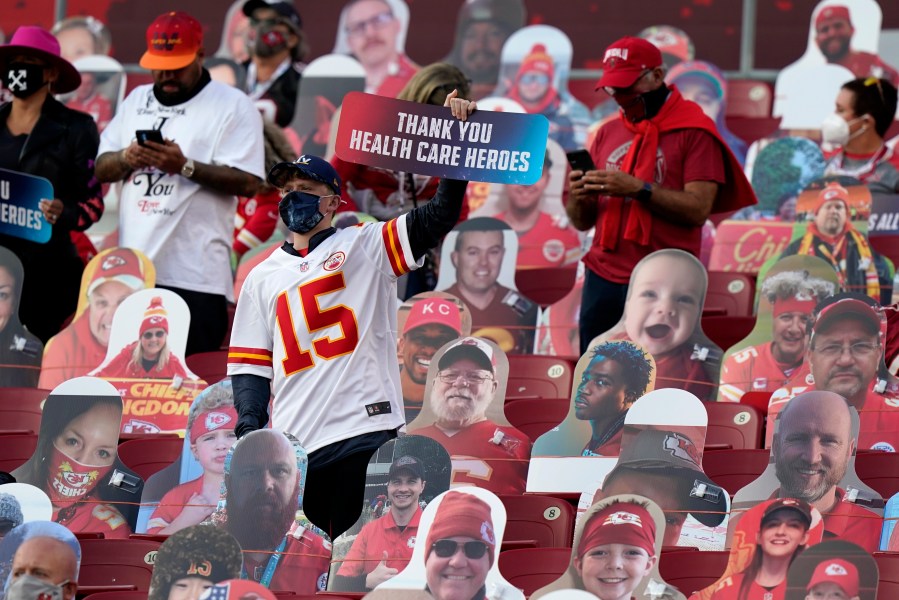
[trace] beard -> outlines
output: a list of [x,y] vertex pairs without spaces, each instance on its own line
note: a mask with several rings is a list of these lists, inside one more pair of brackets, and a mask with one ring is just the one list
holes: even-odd
[[[156,99],[162,104],[166,106],[172,106],[180,104],[189,99],[191,91],[186,88],[181,82],[173,81],[168,81],[161,83],[154,83],[153,90]],[[172,92],[163,90],[163,85],[177,85],[177,91]]]
[[439,422],[445,422],[458,423],[464,427],[474,420],[483,417],[490,399],[485,393],[480,397],[469,390],[448,391],[442,396],[431,394],[431,406]]
[[816,468],[814,465],[798,459],[788,464],[776,458],[775,463],[776,476],[781,486],[780,496],[800,499],[810,503],[818,501],[831,489],[837,485],[845,473],[845,465],[842,470],[821,468],[825,471],[818,484],[804,483],[799,476],[794,475],[794,470],[802,468]]
[[835,62],[841,59],[847,55],[850,49],[850,40],[849,36],[844,38],[839,38],[840,43],[831,45],[831,41],[829,40],[819,48],[829,62]]
[[[289,503],[285,504],[271,495],[263,492],[255,495],[248,499],[244,505],[238,506],[234,505],[229,497],[226,502],[226,506],[235,508],[227,511],[227,530],[237,539],[243,550],[269,550],[275,548],[289,530],[295,520],[297,507]],[[263,516],[262,507],[269,507],[268,513]]]

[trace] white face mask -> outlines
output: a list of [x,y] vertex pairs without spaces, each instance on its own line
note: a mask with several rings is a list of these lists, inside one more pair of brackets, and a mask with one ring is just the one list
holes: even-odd
[[848,122],[837,114],[830,114],[824,120],[821,125],[822,139],[824,142],[835,146],[843,146],[855,137],[864,132],[867,128],[865,125],[854,133],[850,135],[850,125],[864,117],[859,117]]
[[69,579],[58,584],[54,584],[30,575],[22,575],[13,580],[7,588],[5,596],[6,600],[63,600],[64,596],[63,587],[69,583]]

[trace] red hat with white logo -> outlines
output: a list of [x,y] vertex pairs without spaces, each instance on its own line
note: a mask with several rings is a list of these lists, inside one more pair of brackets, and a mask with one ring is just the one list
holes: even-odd
[[597,90],[604,87],[621,88],[627,88],[634,84],[640,75],[647,69],[653,69],[661,66],[663,62],[660,50],[650,42],[644,39],[635,37],[624,37],[610,45],[605,52],[603,60],[603,74],[595,86]]
[[848,190],[837,182],[829,182],[818,194],[814,210],[815,215],[826,203],[833,201],[841,201],[845,206],[848,212],[849,208],[849,194]]
[[177,11],[171,11],[156,18],[146,31],[147,50],[141,58],[139,63],[141,67],[151,70],[177,70],[185,67],[194,61],[203,44],[203,33],[201,24],[193,17],[185,12]]
[[449,491],[445,495],[437,508],[437,512],[428,533],[425,551],[426,559],[430,555],[434,542],[443,539],[454,537],[467,537],[484,542],[487,546],[491,566],[494,561],[496,542],[490,507],[485,501],[473,494],[460,491]]
[[203,435],[225,428],[233,430],[237,422],[238,416],[236,409],[232,406],[220,406],[200,414],[194,421],[189,432],[190,443],[195,444],[198,439]]
[[412,305],[403,329],[404,335],[413,329],[424,325],[435,324],[444,326],[453,330],[456,334],[461,335],[461,317],[458,305],[451,300],[443,298],[425,298],[417,301]]
[[624,544],[639,547],[646,551],[649,556],[655,556],[655,523],[649,511],[641,505],[630,502],[614,502],[593,514],[585,525],[577,549],[577,556],[582,557],[587,551],[600,545],[611,544]]
[[114,281],[124,284],[134,291],[146,287],[142,263],[134,251],[128,248],[116,248],[108,253],[98,256],[99,265],[97,265],[87,291],[88,297],[98,288],[107,282]]
[[831,5],[824,8],[819,12],[815,20],[815,25],[816,29],[821,26],[824,22],[836,20],[845,20],[851,25],[851,19],[848,7],[841,5]]
[[147,331],[151,329],[163,329],[167,334],[169,330],[167,318],[167,312],[163,306],[161,297],[153,297],[148,308],[145,313],[144,318],[140,326],[139,335],[141,336]]
[[821,583],[833,583],[840,587],[847,596],[851,598],[859,595],[859,576],[857,568],[850,562],[843,559],[827,559],[821,563],[816,567],[806,588],[807,591],[811,591],[815,586]]

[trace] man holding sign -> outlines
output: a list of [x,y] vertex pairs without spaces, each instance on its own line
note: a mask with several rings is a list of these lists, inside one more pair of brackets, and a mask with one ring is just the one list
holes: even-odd
[[[463,181],[442,179],[434,200],[392,220],[337,230],[330,225],[340,202],[341,180],[331,165],[319,157],[304,155],[292,163],[279,163],[268,173],[268,182],[281,190],[280,213],[293,238],[249,274],[243,287],[232,330],[228,372],[232,379],[239,418],[236,430],[238,437],[267,425],[270,394],[274,396],[272,426],[295,435],[310,454],[304,510],[308,517],[335,538],[357,520],[362,501],[364,476],[371,453],[392,437],[405,422],[397,360],[396,278],[420,266],[426,251],[438,244],[458,220],[467,184]],[[463,124],[476,106],[451,92],[444,105]],[[408,102],[410,112],[420,105]]]

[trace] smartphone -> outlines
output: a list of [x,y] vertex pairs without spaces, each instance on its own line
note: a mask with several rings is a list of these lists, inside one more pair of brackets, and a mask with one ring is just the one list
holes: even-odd
[[567,159],[572,169],[584,172],[597,169],[596,168],[589,153],[586,149],[580,149],[566,153]]
[[140,146],[146,146],[146,141],[151,141],[160,144],[164,144],[164,140],[160,130],[151,129],[149,130],[136,130],[136,138]]

